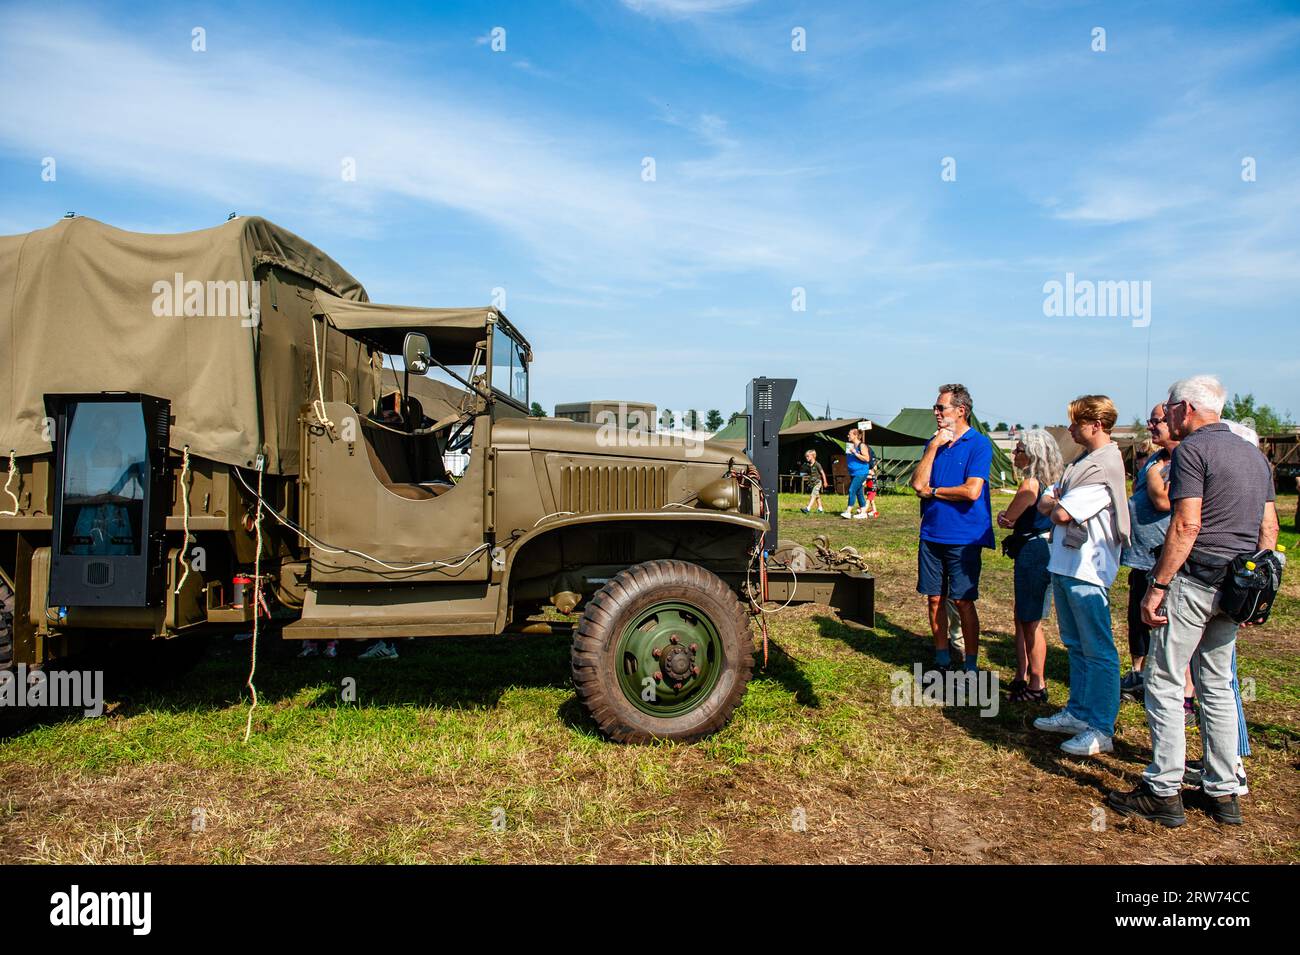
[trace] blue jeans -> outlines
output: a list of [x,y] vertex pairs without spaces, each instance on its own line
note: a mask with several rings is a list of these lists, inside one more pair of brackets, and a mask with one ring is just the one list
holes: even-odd
[[848,492],[848,508],[852,508],[856,497],[858,503],[858,507],[865,509],[866,505],[866,501],[863,486],[869,475],[865,473],[851,476]]
[[1238,755],[1245,758],[1251,754],[1245,717],[1239,682],[1236,651],[1234,642],[1232,657],[1232,688],[1234,693],[1238,720]]
[[1107,736],[1112,736],[1120,704],[1119,680],[1120,672],[1119,656],[1113,639],[1108,593],[1102,587],[1074,578],[1052,573],[1053,590],[1061,639],[1069,654],[1069,701],[1066,708],[1071,715]]

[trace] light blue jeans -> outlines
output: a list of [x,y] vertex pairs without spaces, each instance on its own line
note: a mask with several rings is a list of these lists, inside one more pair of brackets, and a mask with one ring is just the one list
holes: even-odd
[[863,490],[863,486],[869,475],[865,473],[852,476],[848,491],[848,507],[852,509],[856,496],[858,508],[866,509],[866,498]]
[[1238,754],[1242,757],[1250,756],[1251,752],[1248,737],[1248,732],[1240,689],[1235,645],[1234,641],[1232,660],[1232,671],[1233,675],[1232,686],[1235,698],[1238,720]]
[[1112,631],[1108,592],[1100,586],[1060,574],[1051,574],[1061,640],[1067,649],[1069,658],[1069,700],[1066,709],[1074,717],[1107,736],[1112,736],[1120,704],[1120,663]]
[[1163,604],[1169,622],[1152,630],[1150,646],[1144,669],[1144,700],[1151,734],[1153,759],[1143,776],[1153,792],[1164,797],[1178,793],[1181,787],[1186,757],[1186,733],[1183,712],[1183,678],[1189,663],[1201,705],[1201,729],[1203,749],[1202,791],[1211,796],[1233,795],[1237,790],[1235,766],[1241,744],[1240,713],[1232,688],[1235,674],[1232,663],[1239,624],[1219,612],[1220,592],[1180,573],[1172,579]]

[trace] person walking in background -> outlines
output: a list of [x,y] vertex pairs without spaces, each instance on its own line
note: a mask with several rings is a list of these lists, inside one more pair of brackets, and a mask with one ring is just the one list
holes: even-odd
[[803,513],[811,513],[815,503],[817,513],[824,513],[821,498],[822,491],[827,482],[825,471],[817,460],[815,449],[807,449],[804,456],[805,462],[803,470],[810,480],[811,488],[811,493],[808,505],[801,509]]
[[1278,527],[1272,474],[1265,456],[1239,439],[1219,417],[1227,394],[1217,378],[1202,375],[1180,380],[1171,386],[1165,412],[1171,434],[1182,441],[1172,457],[1170,498],[1175,508],[1164,546],[1149,579],[1149,587],[1142,604],[1144,619],[1153,628],[1144,672],[1145,702],[1152,741],[1152,759],[1136,788],[1128,792],[1112,791],[1107,800],[1121,814],[1141,816],[1174,828],[1186,821],[1180,792],[1185,773],[1186,729],[1180,712],[1184,672],[1190,662],[1201,701],[1201,723],[1204,754],[1201,785],[1211,817],[1218,823],[1240,825],[1243,820],[1238,799],[1238,716],[1232,689],[1238,623],[1219,611],[1220,591],[1228,564],[1236,557],[1276,547]]
[[[846,462],[850,478],[847,509],[840,516],[844,518],[866,519],[868,512],[863,487],[870,475],[871,465],[871,454],[864,432],[856,427],[849,431],[846,447]],[[855,515],[853,510],[855,499],[858,505],[858,511]]]
[[933,410],[937,428],[913,474],[911,486],[921,499],[921,521],[918,551],[918,592],[927,597],[929,621],[935,646],[935,665],[942,668],[952,665],[945,599],[951,599],[961,619],[965,670],[974,671],[978,668],[979,622],[976,606],[983,548],[994,547],[989,482],[993,451],[991,440],[969,425],[974,406],[970,393],[962,384],[941,385]]
[[1084,756],[1113,751],[1112,737],[1119,708],[1119,659],[1113,638],[1108,590],[1118,572],[1121,547],[1128,544],[1130,531],[1125,470],[1122,455],[1110,435],[1119,415],[1112,401],[1104,395],[1084,395],[1069,404],[1070,436],[1086,450],[1063,473],[1060,482],[1043,493],[1037,508],[1053,520],[1049,566],[1061,639],[1069,654],[1069,702],[1059,713],[1033,721],[1039,730],[1071,734],[1060,748],[1071,755]]
[[1014,529],[1012,534],[1003,541],[1004,552],[1014,560],[1014,618],[1017,659],[1017,673],[1009,688],[1009,701],[1046,703],[1048,699],[1045,684],[1046,641],[1041,625],[1050,613],[1051,601],[1050,548],[1048,542],[1052,525],[1050,517],[1039,512],[1037,505],[1045,491],[1060,480],[1064,466],[1057,441],[1046,429],[1031,429],[1023,433],[1014,450],[1013,463],[1024,477],[1007,509],[997,515],[999,527]]

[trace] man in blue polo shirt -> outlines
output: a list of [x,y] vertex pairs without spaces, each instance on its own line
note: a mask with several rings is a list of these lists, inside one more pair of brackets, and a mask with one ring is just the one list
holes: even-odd
[[962,384],[944,384],[933,408],[937,429],[914,472],[911,485],[921,499],[921,523],[918,556],[918,592],[927,596],[930,625],[935,645],[935,665],[941,668],[951,666],[945,598],[953,600],[962,624],[966,671],[977,670],[979,627],[976,605],[983,549],[995,546],[988,481],[992,462],[992,442],[969,425],[974,406],[969,392]]

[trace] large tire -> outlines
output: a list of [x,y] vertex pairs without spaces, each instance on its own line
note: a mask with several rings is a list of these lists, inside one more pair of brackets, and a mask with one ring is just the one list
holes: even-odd
[[8,585],[4,580],[0,578],[0,670],[9,669],[13,664],[13,617],[15,606],[15,595]]
[[620,743],[640,743],[658,739],[692,742],[724,727],[743,697],[752,674],[755,652],[746,614],[733,591],[715,575],[699,566],[676,560],[654,560],[630,567],[608,581],[589,603],[576,630],[570,658],[577,695],[605,736]]

